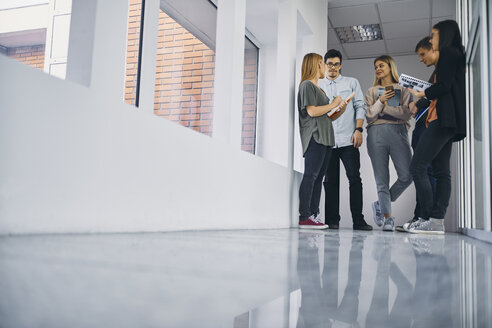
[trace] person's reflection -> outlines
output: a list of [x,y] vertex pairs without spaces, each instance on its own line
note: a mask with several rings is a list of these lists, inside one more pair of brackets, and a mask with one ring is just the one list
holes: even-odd
[[[451,307],[452,287],[450,279],[450,270],[446,259],[443,255],[441,241],[438,237],[432,236],[431,238],[414,235],[409,235],[409,240],[416,258],[416,283],[414,288],[395,263],[391,262],[392,236],[385,237],[380,239],[381,243],[374,244],[377,255],[377,271],[372,301],[366,319],[366,327],[452,327]],[[389,302],[389,278],[395,283],[397,290],[396,299],[390,312],[388,312]]]
[[[391,251],[393,247],[393,235],[382,235],[375,240],[373,254],[377,262],[377,268],[373,295],[371,303],[366,319],[366,327],[409,327],[411,323],[411,319],[408,314],[411,296],[411,285],[407,278],[405,277],[396,264],[391,262]],[[391,277],[397,288],[397,292],[396,299],[391,311],[389,313],[389,281]]]
[[416,259],[416,281],[411,305],[413,318],[413,327],[453,327],[452,304],[452,295],[453,289],[450,270],[446,257],[444,255],[444,236],[433,236],[409,235],[408,239],[413,249]]
[[[348,280],[342,301],[338,306],[338,268],[340,241],[338,233],[325,234],[321,232],[301,232],[299,234],[299,244],[297,268],[301,288],[302,300],[297,327],[304,328],[337,326],[344,323],[350,327],[359,327],[357,321],[359,301],[359,292],[361,280],[362,260],[362,253],[365,235],[353,235],[349,261]],[[323,270],[320,275],[319,250],[324,260]]]

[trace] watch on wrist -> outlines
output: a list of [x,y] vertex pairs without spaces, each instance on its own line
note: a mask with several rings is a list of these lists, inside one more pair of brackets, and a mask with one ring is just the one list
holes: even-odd
[[355,128],[354,132],[357,131],[358,131],[362,133],[363,132],[363,128],[362,127],[358,127],[356,128]]

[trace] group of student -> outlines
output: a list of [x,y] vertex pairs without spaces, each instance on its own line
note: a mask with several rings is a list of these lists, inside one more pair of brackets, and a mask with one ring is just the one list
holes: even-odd
[[[391,203],[397,200],[413,181],[416,189],[416,207],[412,219],[396,230],[414,233],[444,234],[443,220],[448,206],[451,190],[450,162],[452,143],[463,139],[466,133],[465,88],[465,55],[458,24],[453,20],[446,20],[433,25],[431,37],[426,37],[418,43],[415,50],[421,62],[435,68],[428,82],[433,84],[422,92],[400,86],[397,67],[391,56],[383,55],[374,60],[375,77],[373,86],[363,95],[357,79],[341,75],[342,57],[340,52],[334,49],[329,50],[324,57],[314,53],[306,54],[303,60],[298,97],[299,122],[305,169],[299,192],[299,228],[320,229],[339,229],[339,199],[340,160],[343,164],[349,181],[350,205],[354,230],[373,230],[372,226],[367,224],[362,213],[363,203],[359,148],[363,141],[363,121],[367,120],[367,147],[377,186],[378,199],[372,204],[374,222],[385,231],[395,230],[395,219],[392,214]],[[325,223],[319,216],[319,207],[322,184],[325,190]],[[390,157],[394,165],[398,178],[390,188],[389,161]],[[417,119],[410,144],[408,134],[409,120],[413,117]]]

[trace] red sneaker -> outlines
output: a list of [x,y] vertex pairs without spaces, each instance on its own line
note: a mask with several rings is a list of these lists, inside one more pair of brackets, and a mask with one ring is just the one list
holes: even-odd
[[311,216],[304,220],[300,220],[299,223],[299,228],[302,229],[327,229],[328,227],[329,226],[325,224],[316,219],[315,215],[311,215]]

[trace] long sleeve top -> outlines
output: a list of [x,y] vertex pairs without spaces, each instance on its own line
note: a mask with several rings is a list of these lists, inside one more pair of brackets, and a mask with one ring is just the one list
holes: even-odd
[[322,88],[330,100],[332,100],[337,96],[341,96],[344,100],[354,92],[355,92],[355,96],[348,104],[344,113],[336,120],[332,122],[335,136],[335,143],[334,148],[343,147],[353,145],[351,139],[354,133],[357,119],[365,120],[366,108],[364,97],[359,83],[357,79],[340,75],[335,80],[331,80],[326,78],[318,80],[319,87]]
[[393,84],[394,89],[401,89],[400,106],[391,106],[383,104],[379,99],[378,92],[378,88],[384,88],[381,86],[373,86],[367,91],[365,96],[366,108],[366,117],[369,127],[373,125],[384,124],[405,124],[409,127],[408,121],[411,116],[409,105],[411,98],[411,94],[409,90],[400,86],[397,84]]

